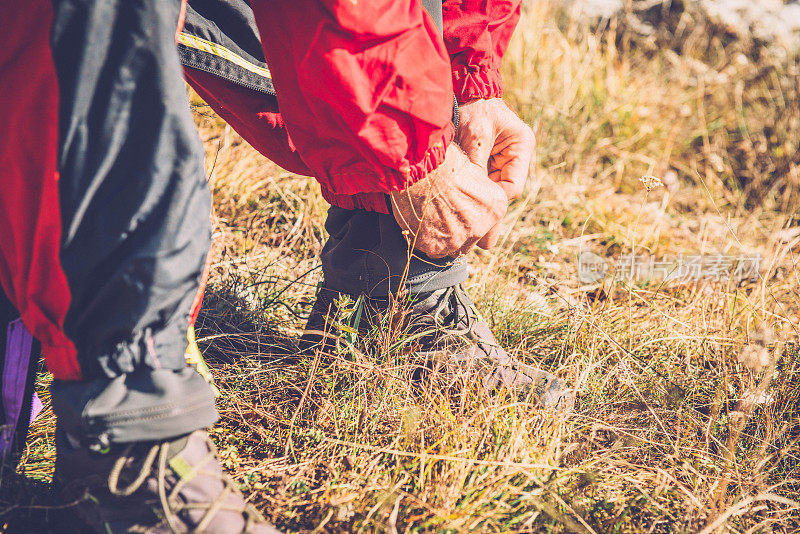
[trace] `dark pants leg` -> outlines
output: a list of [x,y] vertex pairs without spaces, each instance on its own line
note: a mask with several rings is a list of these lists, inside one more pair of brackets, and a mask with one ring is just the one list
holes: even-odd
[[326,288],[353,295],[365,294],[371,297],[379,298],[394,294],[401,288],[413,294],[436,291],[464,282],[468,275],[468,268],[462,257],[457,260],[450,258],[433,260],[416,250],[412,255],[408,244],[393,216],[364,210],[347,210],[331,206],[326,223],[329,238],[324,247],[321,256]]
[[187,433],[216,421],[212,388],[185,362],[186,332],[210,240],[210,199],[202,167],[202,150],[189,110],[174,41],[179,3],[154,0],[34,0],[22,6],[10,0],[1,0],[5,23],[0,42],[0,183],[0,283],[28,328],[42,342],[44,358],[55,379],[52,388],[53,406],[63,428],[82,439],[118,442],[163,439]]

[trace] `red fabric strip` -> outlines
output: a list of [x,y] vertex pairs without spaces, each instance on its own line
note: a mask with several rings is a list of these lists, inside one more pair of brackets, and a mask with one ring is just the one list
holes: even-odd
[[82,378],[73,344],[63,331],[63,322],[70,303],[70,291],[60,262],[61,220],[59,198],[57,164],[58,130],[58,84],[50,46],[50,30],[52,18],[52,4],[47,0],[35,0],[21,4],[14,0],[0,0],[0,8],[4,21],[0,45],[0,130],[0,283],[11,301],[20,312],[25,326],[41,341],[47,366],[57,379],[76,380]]

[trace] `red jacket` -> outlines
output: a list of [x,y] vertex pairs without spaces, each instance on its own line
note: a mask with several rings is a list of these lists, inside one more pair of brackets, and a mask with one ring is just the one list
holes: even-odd
[[458,101],[501,96],[500,62],[520,15],[520,0],[445,0],[443,5],[444,39],[418,0],[298,0],[275,2],[253,0],[251,4],[277,96],[275,100],[196,69],[186,68],[187,80],[210,105],[259,151],[289,171],[316,177],[327,202],[347,209],[360,208],[387,213],[385,193],[408,187],[443,162],[445,150],[453,138],[452,109],[453,93]]

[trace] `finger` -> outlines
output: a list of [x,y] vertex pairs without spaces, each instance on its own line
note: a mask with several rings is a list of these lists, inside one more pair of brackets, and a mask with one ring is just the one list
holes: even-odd
[[458,253],[458,249],[446,247],[441,240],[431,239],[421,236],[423,239],[419,239],[414,243],[416,251],[424,253],[428,257],[432,259],[438,259],[454,255]]
[[423,226],[420,233],[414,245],[416,250],[422,252],[431,259],[438,259],[457,256],[464,245],[464,238],[463,234],[459,236],[451,233],[444,234],[440,231],[431,232],[429,227]]
[[468,253],[475,247],[479,240],[479,238],[472,238],[467,241],[454,255],[460,255],[462,256]]
[[497,170],[489,173],[488,177],[500,187],[504,192],[508,201],[510,201],[521,196],[524,186],[524,182],[521,184],[514,183],[503,180],[501,170]]
[[511,158],[504,167],[500,170],[500,180],[498,183],[506,193],[509,199],[517,198],[522,194],[529,172],[531,157],[526,155],[525,157],[517,158]]
[[519,197],[522,193],[528,177],[529,164],[524,164],[516,155],[502,154],[496,154],[489,160],[488,175],[489,179],[501,187],[509,200]]
[[524,189],[524,185],[526,180],[519,182],[513,182],[501,180],[498,184],[504,191],[509,201],[517,198],[521,196]]
[[495,147],[489,161],[489,174],[494,175],[496,170],[500,170],[500,179],[495,181],[500,184],[510,199],[516,198],[521,195],[528,177],[530,166],[535,150],[535,138],[531,129],[520,122],[520,128],[499,141]]
[[444,249],[437,248],[430,252],[417,247],[416,251],[418,250],[424,253],[428,258],[433,259],[441,259],[447,257],[454,256],[456,252],[451,252],[447,253],[442,250]]
[[495,246],[499,240],[502,228],[500,221],[495,226],[491,228],[489,232],[480,239],[476,244],[480,248],[487,250]]

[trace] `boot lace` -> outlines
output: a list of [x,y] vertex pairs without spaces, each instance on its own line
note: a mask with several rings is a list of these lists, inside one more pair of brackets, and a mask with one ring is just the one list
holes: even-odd
[[[243,507],[224,503],[227,497],[237,493],[230,478],[223,473],[213,469],[202,469],[207,465],[216,463],[215,445],[206,437],[209,453],[182,476],[177,476],[178,481],[167,495],[167,465],[170,442],[163,442],[152,446],[147,453],[133,481],[127,486],[119,488],[119,480],[126,464],[136,458],[132,453],[135,444],[129,445],[115,462],[108,477],[108,488],[112,494],[123,497],[130,496],[139,489],[151,473],[154,463],[158,458],[157,473],[157,485],[160,502],[168,525],[173,533],[181,532],[179,514],[184,511],[193,510],[206,510],[200,522],[191,530],[202,532],[207,528],[218,512],[223,510],[239,513],[245,516],[245,525],[243,533],[249,532],[251,526],[256,525],[259,519],[259,513],[248,504]],[[181,490],[197,475],[204,475],[216,478],[223,482],[224,487],[213,502],[182,502],[179,496]]]
[[[433,320],[436,327],[447,334],[455,336],[464,336],[470,339],[477,339],[474,330],[479,314],[473,303],[469,299],[460,284],[446,288],[438,299],[437,304],[432,313]],[[464,318],[463,326],[459,326]]]

